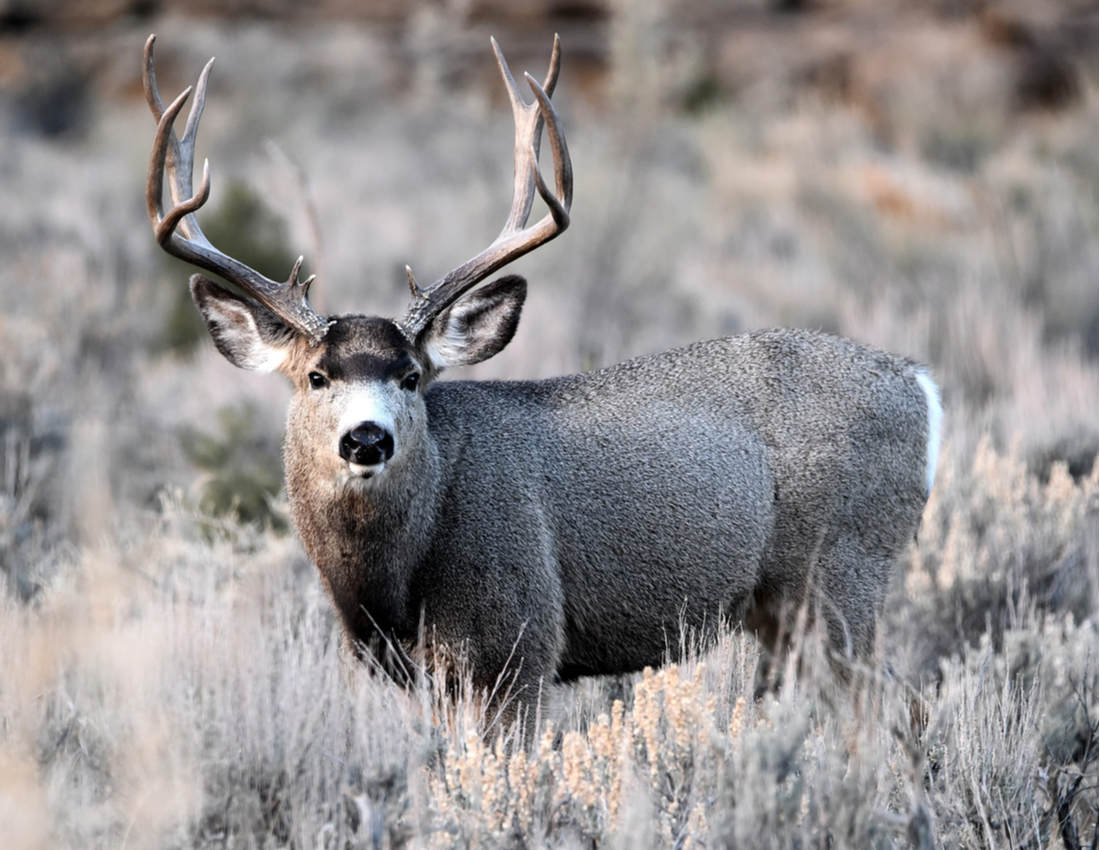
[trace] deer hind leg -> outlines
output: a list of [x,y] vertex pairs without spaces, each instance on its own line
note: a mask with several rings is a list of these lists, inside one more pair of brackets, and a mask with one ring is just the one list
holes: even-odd
[[760,648],[760,654],[753,678],[753,696],[758,700],[768,693],[778,691],[783,679],[783,672],[788,665],[799,627],[808,618],[805,606],[774,590],[759,588],[754,593],[752,604],[743,621],[745,630],[755,635]]
[[839,536],[835,544],[821,554],[818,566],[815,602],[826,640],[828,662],[839,690],[847,692],[858,715],[867,698],[874,698],[876,687],[886,679],[885,667],[877,653],[877,625],[895,559],[878,554],[869,554],[860,535],[853,531]]
[[762,648],[754,679],[754,693],[757,698],[780,687],[783,672],[789,669],[800,678],[813,674],[816,665],[808,653],[817,651],[816,657],[827,659],[830,673],[826,673],[822,682],[832,681],[843,688],[851,687],[862,677],[856,674],[867,671],[875,652],[876,620],[889,576],[889,563],[866,556],[857,533],[843,533],[829,539],[821,538],[812,555],[804,585],[796,591],[788,587],[785,593],[774,589],[758,588],[744,622],[746,630],[755,634]]

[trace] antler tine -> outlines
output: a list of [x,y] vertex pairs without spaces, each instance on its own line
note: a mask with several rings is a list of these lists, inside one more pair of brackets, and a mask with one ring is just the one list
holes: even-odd
[[[513,203],[510,215],[501,233],[522,227],[530,213],[534,197],[534,187],[527,169],[520,167],[520,160],[532,155],[537,164],[544,121],[542,110],[534,105],[526,104],[520,94],[515,80],[495,38],[490,38],[500,72],[504,80],[514,116],[515,128],[515,149],[516,167],[514,176]],[[560,58],[559,39],[555,35],[555,45],[546,82],[551,91],[556,83]],[[530,75],[525,73],[525,78],[530,82]]]
[[[179,200],[183,188],[172,176],[174,172],[173,164],[167,160],[168,152],[167,138],[172,132],[172,123],[190,92],[189,87],[169,107],[159,122],[147,188],[147,205],[157,243],[172,254],[170,243],[178,224],[186,219],[184,226],[189,232],[189,239],[208,244],[193,217],[193,213],[205,203],[209,196],[210,186],[208,161],[204,161],[203,177],[199,191],[189,198]],[[170,173],[170,192],[176,205],[165,216],[162,210],[163,176],[165,169]],[[191,181],[188,173],[186,187],[190,189]]]
[[[195,98],[186,123],[183,139],[177,139],[172,126],[175,118],[193,88],[189,87],[166,110],[156,82],[154,60],[155,35],[150,35],[145,45],[143,83],[147,100],[154,115],[158,120],[158,133],[167,132],[167,138],[159,141],[157,146],[166,148],[167,155],[161,162],[161,168],[157,173],[158,187],[156,195],[158,213],[162,192],[161,170],[167,169],[169,176],[169,188],[173,202],[178,207],[191,192],[193,170],[195,137],[204,106],[208,78],[214,62],[213,57],[205,66],[194,89]],[[196,221],[190,214],[202,206],[208,195],[208,163],[204,163],[204,186],[190,201],[201,199],[191,209],[172,216],[176,225],[181,222],[185,236],[203,238]],[[161,128],[166,111],[172,116],[165,127]],[[165,244],[158,233],[158,243]]]
[[155,117],[159,121],[165,111],[165,107],[157,86],[154,65],[154,46],[156,38],[155,34],[151,34],[144,45],[143,60],[143,88],[148,103]]
[[[151,35],[145,44],[143,84],[150,109],[158,121],[147,181],[146,197],[148,212],[158,244],[170,254],[218,275],[233,283],[314,344],[323,338],[330,323],[318,315],[307,302],[307,292],[315,276],[301,282],[298,277],[303,258],[299,257],[287,282],[275,282],[215,248],[202,233],[194,214],[207,201],[210,192],[209,163],[205,161],[200,189],[191,195],[195,140],[205,101],[207,83],[214,59],[205,66],[194,89],[195,98],[186,123],[182,139],[177,138],[172,126],[193,90],[189,86],[168,107],[164,106],[155,78],[153,48],[155,37]],[[166,214],[163,210],[163,185],[166,172],[173,206]]]
[[540,195],[547,204],[554,218],[563,230],[568,226],[569,219],[568,212],[571,207],[573,192],[573,179],[570,159],[562,126],[558,117],[550,101],[550,91],[545,87],[540,87],[530,74],[525,74],[527,81],[539,103],[541,113],[546,119],[547,134],[555,166],[555,185],[557,197],[549,192],[537,167],[537,154],[533,163],[536,187]]
[[[572,195],[572,170],[562,126],[550,99],[557,82],[560,65],[560,40],[556,34],[548,73],[542,87],[528,74],[523,75],[535,96],[535,103],[527,104],[520,95],[515,81],[494,38],[492,44],[512,107],[515,125],[514,159],[515,171],[512,206],[503,229],[489,247],[427,288],[420,288],[407,268],[413,299],[399,325],[409,338],[414,341],[433,318],[496,270],[557,236],[568,227]],[[555,193],[548,189],[539,170],[538,159],[541,135],[545,124],[555,167]],[[533,226],[526,227],[536,191],[549,206],[549,213]]]

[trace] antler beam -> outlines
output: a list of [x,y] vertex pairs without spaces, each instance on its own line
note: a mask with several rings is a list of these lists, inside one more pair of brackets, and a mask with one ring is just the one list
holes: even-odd
[[[503,230],[489,247],[427,288],[421,288],[407,268],[413,298],[399,325],[410,340],[415,340],[435,317],[496,270],[557,236],[568,227],[573,188],[572,170],[563,129],[550,99],[557,81],[560,64],[560,40],[556,34],[549,71],[542,87],[529,73],[524,76],[535,97],[534,104],[525,103],[500,49],[494,38],[492,44],[502,76],[507,87],[515,122],[515,172],[512,207]],[[539,147],[544,123],[554,162],[555,191],[551,192],[544,182],[538,166]],[[536,191],[549,208],[549,212],[536,224],[526,227]]]
[[[166,108],[157,86],[154,68],[154,34],[145,43],[143,83],[147,101],[158,124],[148,173],[146,197],[148,212],[158,244],[170,254],[220,276],[234,284],[314,344],[325,336],[330,323],[317,314],[308,303],[307,294],[314,277],[301,281],[297,278],[304,258],[299,257],[287,281],[279,284],[215,248],[202,233],[194,213],[206,203],[210,192],[209,163],[205,160],[200,188],[192,195],[195,138],[204,105],[207,82],[214,60],[210,60],[204,68],[194,89],[195,96],[181,140],[173,131],[174,122],[192,92],[192,86],[186,89]],[[173,205],[166,214],[163,208],[163,185],[165,172]]]

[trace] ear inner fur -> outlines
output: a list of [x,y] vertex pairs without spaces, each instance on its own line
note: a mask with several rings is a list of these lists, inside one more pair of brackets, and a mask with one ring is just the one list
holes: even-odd
[[420,335],[419,345],[437,372],[451,366],[470,365],[481,362],[495,355],[509,343],[515,334],[526,295],[526,281],[521,277],[510,274],[471,292],[433,319]]
[[191,293],[196,305],[203,316],[217,348],[228,360],[241,368],[264,373],[280,369],[287,359],[294,335],[263,307],[239,296],[198,274],[191,278]]

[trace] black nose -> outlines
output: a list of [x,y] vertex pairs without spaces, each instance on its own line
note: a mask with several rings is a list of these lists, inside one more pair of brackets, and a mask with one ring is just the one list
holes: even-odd
[[347,462],[365,466],[370,466],[388,461],[394,454],[394,438],[388,431],[374,422],[362,422],[341,437],[339,444],[339,455]]

